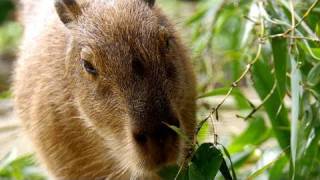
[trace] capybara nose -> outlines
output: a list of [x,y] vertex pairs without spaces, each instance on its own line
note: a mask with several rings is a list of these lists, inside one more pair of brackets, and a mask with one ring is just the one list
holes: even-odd
[[133,134],[134,139],[138,144],[142,145],[146,143],[148,139],[146,133],[144,132],[136,132],[134,133]]
[[157,144],[159,145],[164,144],[169,141],[171,142],[177,139],[177,135],[176,132],[171,129],[168,125],[172,125],[177,127],[179,128],[180,127],[180,123],[179,122],[176,118],[173,118],[169,121],[164,121],[160,123],[156,123],[158,124],[156,126],[151,124],[150,125],[149,127],[138,127],[133,130],[133,137],[136,142],[140,145],[153,144]]

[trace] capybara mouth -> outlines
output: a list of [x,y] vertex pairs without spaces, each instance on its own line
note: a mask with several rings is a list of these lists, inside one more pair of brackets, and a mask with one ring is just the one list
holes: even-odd
[[182,153],[180,149],[180,142],[179,137],[178,139],[176,135],[170,139],[164,142],[158,141],[151,142],[148,144],[143,145],[145,146],[137,145],[137,149],[139,156],[141,160],[140,165],[145,169],[148,171],[157,171],[161,169],[162,167],[173,164],[177,163],[180,153]]

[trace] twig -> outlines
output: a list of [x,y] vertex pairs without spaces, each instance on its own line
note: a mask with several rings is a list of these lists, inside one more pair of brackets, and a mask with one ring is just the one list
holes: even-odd
[[184,167],[185,169],[185,163],[187,160],[188,159],[184,159],[182,164],[179,169],[174,179],[175,180],[177,180],[178,179],[181,172]]
[[[306,16],[305,14],[298,23],[297,25],[295,22],[294,9],[294,5],[293,0],[290,0],[290,4],[291,18],[291,26],[292,26],[291,30],[292,28],[291,33],[291,37],[294,37],[295,36],[295,32],[294,30],[297,26],[298,28],[299,22],[301,23]],[[290,44],[289,51],[292,55],[293,52],[292,52],[294,48],[294,42],[295,42],[293,38],[290,38]]]
[[[315,0],[314,2],[308,9],[304,14],[302,18],[293,26],[287,30],[283,33],[281,34],[283,35],[287,35],[298,27],[305,19],[316,6],[320,1],[320,0]],[[295,14],[291,14],[294,16],[291,18],[295,18],[294,15]],[[292,22],[294,22],[293,20]]]
[[1,126],[0,127],[0,133],[8,131],[13,131],[19,128],[19,125],[13,124],[9,124],[11,125]]
[[251,102],[248,98],[247,100],[248,105],[249,104],[251,108],[256,108],[256,106],[252,103],[254,102]]
[[282,33],[278,34],[277,34],[266,36],[266,38],[283,38],[296,39],[305,40],[312,41],[318,43],[320,43],[320,39],[313,38],[311,37],[295,36],[290,35],[286,35]]
[[250,17],[246,15],[243,16],[243,17],[254,24],[259,25],[259,22],[257,22],[253,19]]
[[268,101],[275,91],[277,86],[276,87],[277,81],[275,81],[272,88],[265,98],[263,100],[258,106],[253,109],[252,110],[248,115],[244,117],[239,115],[236,115],[237,118],[240,118],[246,120],[250,119],[266,102],[267,101]]

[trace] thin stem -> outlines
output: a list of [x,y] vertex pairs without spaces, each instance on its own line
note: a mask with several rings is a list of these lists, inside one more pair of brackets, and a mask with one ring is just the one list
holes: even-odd
[[[320,0],[315,0],[313,3],[304,14],[300,19],[295,25],[288,29],[284,32],[283,31],[282,35],[287,35],[291,32],[295,30],[296,28],[302,24],[307,16],[309,16],[310,12],[315,8],[320,1]],[[291,14],[292,14],[292,18],[295,18],[294,13],[295,15],[295,13],[291,11],[292,10],[290,7]]]
[[298,36],[294,35],[296,36],[288,35],[286,35],[282,33],[278,34],[276,34],[268,36],[265,37],[268,38],[279,38],[277,37],[282,38],[287,38],[292,39],[305,40],[312,41],[318,43],[320,43],[320,39],[316,39],[311,37]]
[[177,180],[182,170],[185,166],[185,162],[188,160],[184,159],[186,160],[183,160],[183,162],[178,171],[174,179],[175,180]]
[[239,115],[235,115],[239,118],[243,118],[241,119],[247,120],[251,118],[259,109],[261,109],[264,104],[268,101],[275,91],[277,86],[276,87],[277,83],[276,81],[275,81],[272,88],[265,98],[263,100],[258,106],[253,109],[252,110],[248,115],[244,117]]
[[[291,24],[292,28],[291,29],[295,29],[298,25],[299,24],[295,24],[295,20],[294,11],[295,13],[294,9],[294,5],[293,0],[290,0],[290,4],[291,18]],[[290,38],[290,46],[289,51],[292,55],[293,51],[292,53],[293,50],[294,44],[294,39],[292,38]],[[291,32],[291,36],[294,37],[295,35],[295,31],[293,30]],[[303,17],[299,22],[301,23],[303,19]],[[306,17],[305,15],[304,17]]]
[[250,17],[246,15],[244,16],[243,17],[254,24],[259,25],[259,22],[257,22],[253,19]]

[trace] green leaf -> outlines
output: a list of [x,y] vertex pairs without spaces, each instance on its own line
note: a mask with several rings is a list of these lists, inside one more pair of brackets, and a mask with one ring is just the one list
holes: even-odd
[[247,161],[254,153],[255,147],[249,147],[247,148],[243,151],[240,152],[233,155],[232,156],[231,158],[233,163],[234,168],[239,168],[243,166]]
[[205,121],[201,127],[197,135],[197,140],[199,144],[200,142],[200,144],[205,141],[209,133],[209,126],[208,121]]
[[[280,98],[283,99],[286,91],[286,76],[287,62],[289,61],[288,52],[288,44],[286,39],[280,38],[273,38],[271,42],[272,49],[273,55],[274,64],[275,68],[275,74],[277,81],[277,88]],[[277,29],[276,28],[272,28],[273,35],[274,34],[276,34],[282,32],[281,28]]]
[[[290,145],[290,137],[288,113],[278,93],[273,93],[263,106],[265,108],[269,118],[271,122],[273,132],[280,146],[283,150],[287,149]],[[259,95],[260,99],[264,99],[270,92],[273,86],[274,82],[274,78],[272,74],[271,75],[272,69],[261,59],[255,63],[252,69],[252,74],[254,83],[254,87]],[[288,156],[291,154],[286,151]]]
[[284,157],[282,152],[276,159],[270,162],[263,166],[259,169],[248,176],[248,179],[254,179],[258,177],[258,176],[262,174],[268,169],[272,167],[275,163],[276,162],[282,157]]
[[[233,180],[237,180],[237,177],[235,172],[233,163],[231,159],[230,153],[228,151],[225,147],[226,146],[224,146],[221,144],[220,144],[222,148],[222,150],[225,156],[229,161],[230,163],[230,167],[233,179]],[[220,170],[221,172],[221,169]]]
[[172,166],[168,166],[161,169],[158,173],[161,178],[165,180],[187,180],[189,179],[188,174],[188,169],[182,169],[177,178],[178,179],[175,179],[178,173],[180,168],[176,165],[170,165]]
[[202,174],[201,170],[198,169],[197,166],[196,166],[193,164],[192,163],[189,167],[188,175],[190,180],[194,179],[201,180],[206,180],[206,175],[204,174]]
[[316,26],[315,31],[317,36],[320,37],[320,27],[319,22]]
[[271,132],[266,125],[264,120],[262,117],[258,117],[250,120],[248,126],[240,135],[236,137],[228,147],[229,152],[232,154],[242,151],[247,147],[245,146],[251,145],[255,146],[259,145],[269,138],[271,134]]
[[200,20],[201,20],[201,18],[205,16],[209,8],[209,6],[203,6],[199,8],[198,9],[188,20],[187,19],[186,25],[190,25]]
[[270,180],[285,179],[289,179],[289,177],[284,171],[285,168],[288,164],[288,160],[287,156],[282,156],[275,162],[274,162],[273,166],[270,168],[269,173],[269,178]]
[[291,85],[291,93],[292,99],[291,118],[291,135],[290,137],[291,157],[293,169],[293,178],[295,174],[295,166],[297,153],[298,135],[299,132],[298,121],[300,109],[300,92],[301,86],[300,88],[301,75],[297,65],[296,61],[292,55],[291,58]]
[[220,171],[223,176],[225,179],[226,180],[231,180],[233,179],[230,173],[229,169],[225,160],[224,158],[223,160],[220,167]]
[[[204,143],[197,149],[189,165],[186,169],[182,169],[177,178],[177,180],[195,180],[193,179],[202,180],[214,179],[220,167],[223,160],[223,157],[221,152],[211,143]],[[163,179],[168,180],[174,180],[177,175],[179,171],[179,167],[177,166],[170,166],[164,168],[160,170],[159,174]]]
[[308,179],[313,179],[311,173],[315,173],[319,175],[320,175],[317,168],[319,167],[319,159],[316,159],[319,157],[319,153],[320,149],[319,150],[320,134],[320,128],[313,128],[312,130],[307,137],[305,145],[303,148],[303,154],[300,155],[298,161],[297,159],[296,167],[297,165],[296,171],[298,175],[302,177],[306,177]]
[[1,92],[0,95],[0,99],[7,99],[11,97],[12,95],[10,91],[3,91],[5,92]]
[[[205,180],[212,179],[214,179],[220,167],[223,160],[223,157],[221,152],[211,143],[203,143],[197,150],[191,162],[192,162],[192,167],[191,171],[189,168],[189,173],[190,179],[194,179],[191,177],[195,177],[199,175],[199,174],[203,176]],[[194,175],[195,176],[190,176],[190,175]]]
[[309,73],[307,78],[308,82],[309,85],[314,86],[320,83],[320,63],[317,64],[313,67]]
[[320,48],[312,48],[310,49],[315,56],[320,57]]

